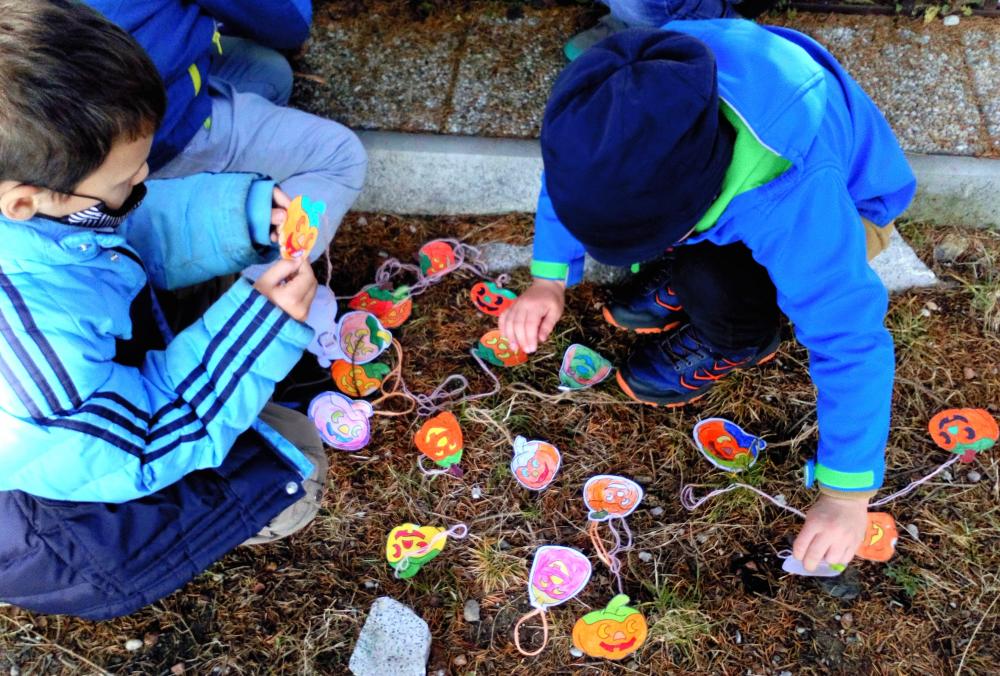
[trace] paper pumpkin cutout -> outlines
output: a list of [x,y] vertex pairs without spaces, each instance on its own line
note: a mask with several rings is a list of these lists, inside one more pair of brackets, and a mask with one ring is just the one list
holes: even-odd
[[445,529],[431,526],[420,526],[410,523],[405,523],[394,528],[389,534],[386,544],[386,560],[397,572],[398,578],[405,579],[413,577],[423,566],[438,556],[443,550],[447,540]]
[[447,273],[455,268],[457,259],[454,248],[450,243],[443,240],[432,240],[421,247],[418,252],[419,261],[421,272],[426,276],[435,276]]
[[642,487],[634,481],[620,476],[610,475],[599,475],[589,478],[583,489],[584,501],[590,512],[587,519],[597,522],[606,521],[613,518],[624,518],[630,515],[638,506],[644,494]]
[[561,465],[561,453],[556,447],[546,442],[537,440],[530,441],[522,436],[517,436],[514,441],[513,449],[514,455],[510,467],[515,479],[523,486],[531,490],[539,491],[544,489],[552,483]]
[[766,442],[762,439],[746,432],[736,424],[723,418],[708,418],[697,423],[693,431],[693,438],[699,450],[712,464],[721,469],[732,472],[739,472],[754,466],[760,452],[766,448]]
[[610,375],[613,368],[611,362],[595,351],[588,347],[580,344],[571,344],[564,354],[559,374],[560,384],[559,389],[567,391],[587,388],[598,384],[604,380]]
[[645,619],[639,611],[628,606],[630,598],[622,593],[614,597],[604,609],[591,612],[579,619],[574,625],[572,636],[574,646],[590,657],[619,660],[635,652],[646,640],[648,633],[648,627]]
[[382,289],[377,284],[372,284],[365,287],[351,298],[348,304],[349,308],[369,312],[378,318],[387,329],[397,328],[410,317],[413,305],[409,286],[400,286],[393,290]]
[[291,259],[310,252],[318,237],[318,227],[322,215],[326,209],[325,203],[321,201],[315,201],[301,195],[294,198],[286,210],[286,219],[279,227],[277,232],[281,255],[285,259]]
[[481,281],[474,285],[470,292],[471,301],[476,308],[487,315],[499,316],[513,305],[517,298],[517,294],[490,281]]
[[586,585],[592,573],[592,567],[588,558],[577,550],[568,547],[545,545],[536,550],[529,576],[529,599],[532,606],[538,609],[550,608],[561,604],[576,596]]
[[367,312],[355,311],[344,315],[338,324],[339,332],[338,342],[345,359],[356,364],[364,364],[372,361],[382,354],[392,343],[392,334],[386,330],[375,316]]
[[324,392],[314,398],[308,408],[308,415],[313,421],[323,440],[329,445],[339,450],[350,451],[361,449],[370,442],[370,419],[374,412],[370,403],[363,400],[354,400],[335,392]]
[[420,451],[438,465],[447,469],[461,461],[463,450],[463,435],[457,419],[451,412],[443,412],[425,422],[418,431],[415,437],[415,444]]
[[962,463],[971,463],[977,454],[991,448],[997,441],[1000,436],[997,422],[989,412],[983,409],[964,408],[943,410],[932,417],[928,425],[928,430],[932,438],[938,446],[953,453],[960,455]]
[[487,362],[496,366],[513,367],[527,362],[527,355],[519,350],[513,350],[508,339],[497,330],[492,330],[483,335],[475,349],[475,354]]
[[888,562],[895,552],[895,546],[898,540],[898,532],[893,517],[887,513],[881,512],[868,512],[868,524],[864,540],[856,553],[857,557],[866,560],[880,562]]
[[389,374],[391,370],[388,365],[380,363],[354,364],[344,360],[336,360],[331,367],[331,375],[336,385],[341,392],[351,397],[356,398],[369,396],[379,389],[385,376]]
[[786,572],[795,575],[809,577],[838,577],[846,570],[846,566],[839,564],[830,564],[824,561],[820,561],[815,570],[811,571],[806,570],[802,562],[792,556],[788,556],[783,562],[782,569]]

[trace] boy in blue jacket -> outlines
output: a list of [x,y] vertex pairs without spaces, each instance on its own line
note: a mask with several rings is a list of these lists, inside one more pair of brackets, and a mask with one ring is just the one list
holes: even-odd
[[700,399],[720,377],[771,359],[778,347],[780,313],[787,315],[810,356],[810,372],[817,389],[819,440],[816,458],[806,464],[806,483],[821,490],[792,551],[811,570],[820,562],[849,563],[864,535],[868,500],[882,484],[894,370],[893,342],[884,325],[888,294],[866,260],[886,244],[892,221],[908,206],[916,183],[896,139],[875,105],[826,50],[801,33],[736,19],[668,22],[661,30],[637,29],[611,36],[580,56],[558,78],[545,111],[541,139],[545,171],[536,220],[532,285],[501,319],[501,331],[529,353],[548,337],[563,311],[564,289],[580,280],[585,253],[612,265],[642,264],[637,278],[604,309],[607,320],[622,329],[663,335],[637,349],[618,373],[619,384],[633,398],[653,405],[676,406]]
[[0,495],[0,600],[36,611],[100,619],[127,614],[174,591],[239,543],[271,541],[304,526],[316,513],[327,467],[322,445],[308,418],[267,403],[274,386],[301,356],[313,333],[304,323],[317,285],[310,266],[302,260],[276,262],[253,285],[241,278],[192,324],[173,335],[157,302],[155,289],[189,286],[276,258],[271,232],[273,182],[250,174],[201,175],[146,184],[148,152],[165,107],[164,89],[153,63],[126,32],[74,0],[0,0],[0,239]]
[[313,258],[326,251],[342,219],[362,188],[367,165],[366,153],[357,136],[339,123],[285,107],[292,90],[292,72],[285,58],[275,50],[295,50],[308,39],[312,15],[311,0],[146,0],[138,3],[119,0],[85,0],[89,4],[133,35],[158,68],[168,93],[165,119],[155,135],[149,163],[154,178],[180,177],[200,172],[257,172],[275,179],[286,194],[302,194],[324,201],[327,206]]

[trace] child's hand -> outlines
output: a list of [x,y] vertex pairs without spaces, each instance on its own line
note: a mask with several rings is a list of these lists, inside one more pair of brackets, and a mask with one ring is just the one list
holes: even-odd
[[260,276],[254,285],[255,289],[270,300],[275,305],[299,322],[305,321],[317,289],[317,282],[312,268],[305,255],[291,260],[281,259],[277,261]]
[[559,281],[536,278],[528,289],[515,301],[514,305],[500,316],[499,329],[502,335],[510,340],[513,347],[527,353],[533,353],[541,342],[548,338],[563,312],[565,296],[565,284]]
[[271,232],[270,237],[272,242],[278,243],[278,230],[285,221],[287,217],[287,207],[291,204],[291,198],[279,188],[276,185],[273,191],[271,215]]
[[813,571],[821,560],[833,564],[848,565],[861,544],[867,528],[868,497],[856,498],[847,496],[835,497],[824,493],[817,500],[807,514],[805,523],[793,545],[793,556],[803,562],[805,570]]

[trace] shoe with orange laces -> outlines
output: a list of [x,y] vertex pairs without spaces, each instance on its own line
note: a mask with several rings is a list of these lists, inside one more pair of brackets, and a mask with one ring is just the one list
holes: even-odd
[[730,373],[763,363],[773,358],[780,343],[780,338],[777,334],[767,346],[723,353],[715,351],[706,344],[691,325],[685,324],[681,328],[654,342],[640,347],[617,373],[617,380],[622,389],[633,399],[653,406],[678,407],[702,398],[716,382]]
[[644,264],[632,279],[615,292],[612,301],[604,307],[603,314],[607,322],[619,328],[642,334],[660,333],[677,327],[687,320],[679,299],[670,287],[671,258],[669,254],[659,260]]

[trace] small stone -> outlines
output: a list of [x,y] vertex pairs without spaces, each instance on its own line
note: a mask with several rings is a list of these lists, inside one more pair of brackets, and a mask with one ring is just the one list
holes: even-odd
[[360,217],[359,217],[357,222],[359,226],[364,226],[368,225],[368,220],[366,217],[362,216]]
[[977,374],[975,370],[968,366],[963,367],[963,375],[966,380],[972,380],[976,378]]
[[784,671],[779,672],[778,676],[793,676],[792,672],[786,670],[782,670]]
[[638,552],[638,557],[642,562],[647,563],[652,562],[653,556],[650,552],[644,551]]
[[975,470],[971,470],[967,473],[966,478],[969,483],[977,483],[982,479],[982,475],[977,471]]
[[949,607],[953,609],[957,608],[957,603],[954,601],[950,601],[949,603]]
[[463,616],[466,622],[479,622],[481,618],[481,611],[479,602],[474,599],[468,599],[465,603],[463,609]]
[[387,259],[389,256],[388,252],[384,251],[378,251],[377,254],[380,258]]
[[658,518],[664,514],[664,509],[658,505],[657,507],[653,507],[650,511],[651,516]]
[[839,622],[843,619],[842,618],[841,614],[837,613],[839,614],[834,614],[834,620]]
[[843,627],[849,629],[853,624],[853,614],[849,612],[844,613],[840,621]]
[[125,649],[130,652],[135,652],[143,647],[143,641],[140,639],[130,639],[125,642]]
[[183,663],[177,663],[170,668],[170,673],[175,675],[173,676],[182,676],[185,672],[185,667]]
[[417,230],[416,226],[412,224],[408,226],[408,229],[411,234],[416,234]]
[[943,239],[934,249],[933,256],[936,261],[943,263],[951,263],[958,259],[969,247],[969,240],[963,236],[953,233],[948,233]]
[[569,652],[574,658],[578,658],[583,657],[584,653],[576,647],[572,647]]
[[470,491],[472,499],[477,500],[481,499],[482,495],[482,491],[481,487],[477,484],[476,484],[471,487]]
[[256,582],[253,587],[253,593],[260,594],[264,592],[266,588],[265,584],[261,582]]
[[506,551],[511,549],[511,545],[505,539],[501,539],[498,543],[498,548],[502,551]]
[[927,318],[931,316],[932,314],[930,310],[925,307],[921,309],[920,314],[922,317]]
[[774,496],[775,501],[780,505],[784,506],[787,505],[787,499],[784,495],[779,493]]
[[354,676],[384,676],[389,673],[398,676],[425,676],[426,665],[430,652],[431,636],[427,623],[408,607],[389,597],[379,597],[372,605],[367,618],[358,638],[349,662],[349,667]]
[[635,481],[640,484],[649,484],[653,482],[653,477],[646,475],[640,475],[635,477]]
[[943,25],[947,27],[951,27],[959,25],[960,21],[960,17],[956,15],[949,15],[943,18]]
[[708,542],[709,538],[708,534],[703,533],[696,535],[696,541],[700,544],[704,544]]
[[914,524],[908,524],[903,527],[906,531],[914,540],[919,541],[919,528]]
[[737,629],[734,636],[734,640],[737,645],[741,645],[742,643],[743,638],[741,632]]
[[21,672],[21,671],[18,665],[11,665],[9,672],[10,676],[20,676]]
[[378,588],[379,584],[377,580],[371,579],[367,579],[364,583],[365,588],[372,590]]
[[942,479],[949,482],[953,481],[953,476],[950,470],[944,470],[941,475]]
[[143,642],[145,646],[150,648],[155,646],[159,638],[159,634],[155,632],[148,632],[144,635]]
[[454,658],[453,663],[455,666],[460,667],[467,666],[468,662],[467,658],[463,655],[459,655]]
[[808,631],[807,627],[798,626],[795,630],[797,634],[802,635],[806,634]]
[[940,307],[933,300],[925,302],[925,307],[933,312],[939,311]]

